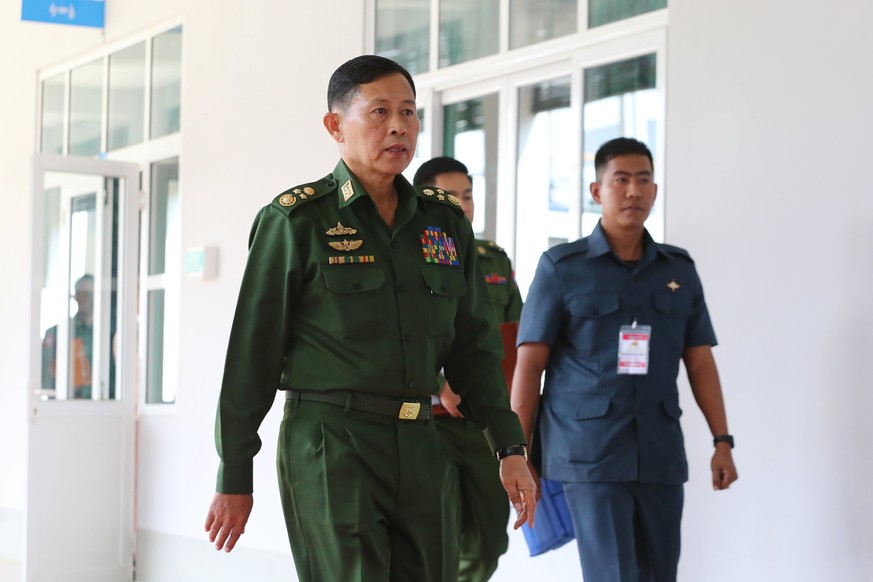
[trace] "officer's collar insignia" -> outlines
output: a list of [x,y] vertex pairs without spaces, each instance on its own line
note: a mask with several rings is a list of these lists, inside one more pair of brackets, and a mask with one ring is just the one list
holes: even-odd
[[362,240],[349,240],[345,239],[342,241],[331,241],[328,243],[330,247],[338,251],[342,251],[349,252],[356,250],[362,246],[363,242]]
[[332,256],[328,258],[329,264],[334,265],[349,264],[372,263],[376,261],[373,255],[367,255],[347,256]]
[[345,202],[349,202],[349,199],[353,197],[355,193],[352,185],[351,180],[347,180],[341,188],[342,195]]
[[681,286],[674,280],[676,279],[671,279],[671,281],[665,285],[673,292],[676,292]]
[[434,196],[434,192],[432,189],[426,188],[428,189],[424,189],[423,192],[425,195],[430,197]]
[[487,251],[486,251],[484,247],[477,247],[478,253],[484,255],[485,255]]
[[435,263],[444,265],[459,266],[460,264],[454,240],[443,232],[440,227],[432,226],[427,226],[420,236],[420,241],[424,259],[426,263]]
[[448,195],[448,200],[452,203],[458,206],[462,206],[460,201],[457,197],[453,195]]
[[290,194],[285,194],[280,197],[279,202],[283,206],[290,207],[296,203],[297,199],[294,195]]
[[357,230],[353,228],[343,226],[339,221],[336,227],[333,227],[327,230],[326,234],[331,236],[352,235],[357,233]]

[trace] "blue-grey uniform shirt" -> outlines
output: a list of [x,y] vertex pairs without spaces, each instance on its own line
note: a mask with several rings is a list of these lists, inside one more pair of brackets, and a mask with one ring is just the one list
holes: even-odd
[[[655,243],[646,230],[643,256],[635,266],[623,263],[611,250],[599,223],[590,237],[554,247],[542,255],[522,313],[517,345],[529,342],[546,343],[550,348],[537,431],[542,451],[542,476],[559,481],[594,482],[636,481],[646,483],[678,484],[687,481],[688,470],[679,418],[681,414],[676,381],[684,348],[717,344],[694,263],[686,251],[673,246]],[[636,318],[637,324],[651,326],[648,373],[644,375],[617,374],[620,326],[632,324]]]

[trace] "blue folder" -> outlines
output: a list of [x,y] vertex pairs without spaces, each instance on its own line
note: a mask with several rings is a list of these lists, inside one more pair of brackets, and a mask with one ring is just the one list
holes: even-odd
[[542,495],[536,509],[535,524],[532,529],[526,523],[521,526],[529,549],[530,556],[535,556],[560,547],[575,538],[569,510],[561,483],[542,478],[541,483]]

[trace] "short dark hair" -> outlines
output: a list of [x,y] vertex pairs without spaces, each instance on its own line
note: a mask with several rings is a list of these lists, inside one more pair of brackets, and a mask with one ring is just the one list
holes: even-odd
[[464,173],[472,183],[472,178],[469,173],[468,168],[461,162],[452,157],[444,156],[439,156],[431,159],[420,166],[416,172],[413,179],[413,185],[418,186],[422,186],[433,185],[437,177],[442,174],[449,173]]
[[361,85],[367,84],[392,74],[402,74],[410,85],[414,97],[416,93],[415,85],[409,72],[399,64],[392,60],[376,55],[362,55],[349,60],[336,69],[329,80],[327,96],[328,111],[333,112],[337,109],[346,109]]
[[600,146],[595,156],[595,164],[596,180],[599,182],[606,167],[611,159],[616,157],[626,155],[643,155],[648,158],[653,169],[653,160],[651,152],[645,143],[633,138],[621,137],[606,142]]

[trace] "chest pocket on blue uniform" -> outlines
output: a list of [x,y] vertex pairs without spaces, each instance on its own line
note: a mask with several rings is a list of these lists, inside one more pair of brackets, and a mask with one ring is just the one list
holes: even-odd
[[[343,265],[325,268],[323,272],[326,286],[330,292],[325,299],[331,303],[332,316],[323,320],[323,326],[328,333],[340,338],[347,338],[372,333],[388,326],[385,318],[376,316],[384,306],[384,297],[378,291],[385,284],[385,275],[381,268],[371,265]],[[363,316],[372,313],[372,317]]]
[[604,292],[573,296],[568,299],[568,308],[572,317],[568,324],[568,333],[575,348],[587,352],[597,350],[616,345],[621,323],[617,317],[620,303],[617,293]]
[[464,273],[460,268],[426,264],[421,266],[424,284],[430,295],[425,314],[428,334],[432,337],[439,337],[454,338],[454,325],[457,312],[459,298],[466,294],[467,288]]
[[687,322],[693,311],[692,299],[684,294],[668,293],[656,293],[653,297],[656,321],[653,322],[652,349],[668,348],[681,350],[684,346],[685,331]]

